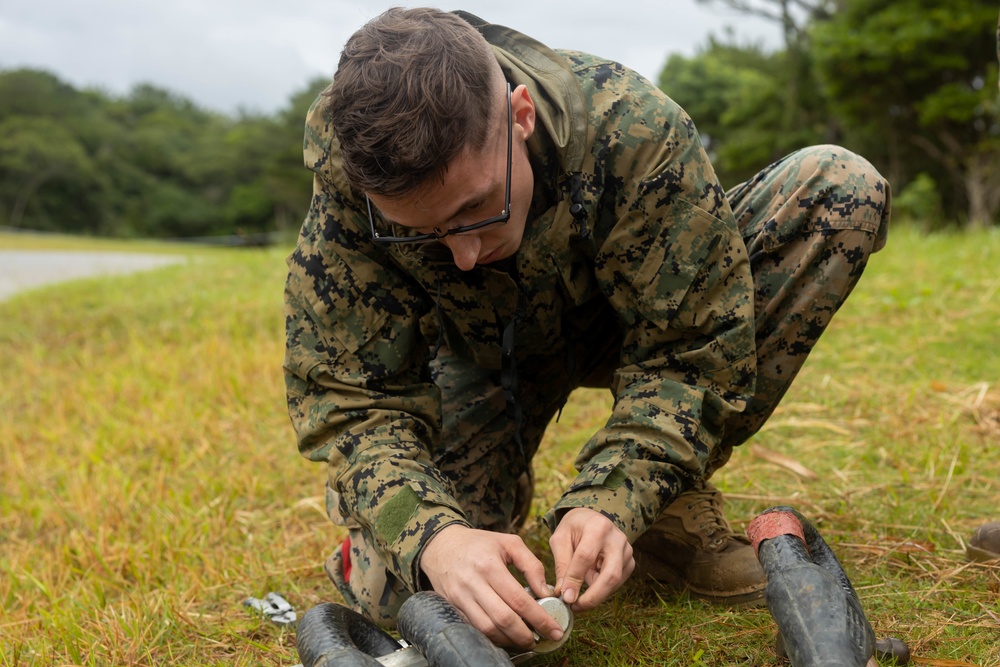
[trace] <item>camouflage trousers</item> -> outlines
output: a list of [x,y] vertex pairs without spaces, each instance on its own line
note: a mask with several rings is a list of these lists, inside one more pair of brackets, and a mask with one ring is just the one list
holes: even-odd
[[[745,411],[726,423],[723,445],[713,453],[705,478],[727,462],[734,447],[749,439],[771,415],[829,322],[860,278],[870,254],[884,247],[888,230],[890,195],[889,184],[862,158],[837,146],[818,146],[798,151],[771,165],[727,193],[748,251],[755,288],[755,316],[758,369],[756,392]],[[514,426],[508,418],[498,375],[458,359],[442,348],[431,371],[442,392],[444,425],[439,451],[434,452],[435,462],[453,484],[453,492],[473,526],[496,531],[516,530],[530,500],[531,485],[513,438]],[[567,386],[609,387],[622,341],[612,314],[607,317],[599,318],[575,351],[577,361],[569,371],[564,357],[531,365],[519,374],[524,418],[521,435],[529,462],[537,449],[545,429],[563,403]],[[348,522],[349,538],[327,561],[326,570],[348,603],[383,626],[392,628],[398,607],[410,593],[383,565],[359,526]],[[336,493],[328,490],[327,507],[332,519],[341,524]]]

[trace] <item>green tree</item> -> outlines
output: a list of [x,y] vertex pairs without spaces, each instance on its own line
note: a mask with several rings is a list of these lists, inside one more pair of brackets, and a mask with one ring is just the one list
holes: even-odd
[[91,231],[107,183],[93,163],[87,142],[92,136],[82,136],[71,127],[70,121],[83,125],[92,121],[101,104],[100,96],[77,91],[48,72],[30,69],[19,69],[0,73],[0,221],[9,226],[82,232]]
[[282,139],[279,150],[274,153],[268,172],[269,182],[277,203],[276,212],[277,228],[282,230],[290,228],[298,229],[308,210],[312,194],[312,173],[304,167],[302,154],[305,121],[308,110],[321,92],[331,83],[328,76],[313,79],[292,95],[287,106],[277,117]]
[[302,163],[302,148],[305,117],[310,105],[320,91],[329,83],[325,80],[316,79],[294,94],[286,107],[274,117],[244,116],[233,127],[226,138],[236,163],[235,168],[238,178],[230,192],[225,211],[227,219],[234,228],[250,233],[272,230],[286,233],[298,228],[308,208],[311,194],[311,176]]
[[887,166],[887,174],[894,185],[902,185],[923,171],[939,182],[951,182],[952,188],[942,189],[942,198],[949,209],[962,212],[969,226],[991,225],[1000,208],[1000,109],[998,105],[996,49],[994,27],[997,16],[996,0],[952,0],[946,4],[935,0],[844,0],[844,10],[813,29],[816,66],[834,107],[849,134],[872,149],[866,153]]
[[132,170],[129,186],[133,188],[123,212],[127,220],[127,227],[142,235],[181,237],[195,237],[230,233],[223,214],[223,207],[233,180],[232,162],[223,138],[233,123],[230,118],[203,110],[187,99],[149,84],[135,86],[127,98],[117,102],[111,111],[112,118],[125,130],[127,143],[116,146],[117,160],[130,166]]
[[713,40],[695,56],[690,58],[675,54],[670,57],[660,75],[659,86],[692,116],[722,181],[728,186],[747,178],[760,168],[796,149],[822,141],[827,137],[829,125],[823,99],[817,96],[806,101],[790,116],[787,109],[788,80],[792,75],[789,68],[798,66],[789,60],[787,52],[766,53],[758,46],[738,46]]
[[12,227],[20,227],[29,207],[43,225],[52,228],[63,211],[62,202],[54,202],[54,197],[41,198],[37,196],[48,185],[53,192],[59,185],[64,190],[74,190],[73,186],[87,170],[87,157],[82,148],[64,128],[49,119],[14,117],[0,121],[0,177],[6,201],[10,202],[6,223]]
[[726,6],[735,11],[772,22],[781,28],[785,48],[775,51],[767,67],[768,85],[760,93],[748,92],[757,103],[749,105],[750,114],[735,115],[733,120],[753,123],[777,133],[777,153],[821,140],[832,141],[838,138],[837,126],[831,119],[828,105],[816,80],[812,60],[811,28],[817,24],[827,20],[838,11],[840,0],[698,0],[701,4]]
[[63,118],[80,113],[85,105],[85,96],[49,72],[27,68],[0,72],[0,119],[18,116]]

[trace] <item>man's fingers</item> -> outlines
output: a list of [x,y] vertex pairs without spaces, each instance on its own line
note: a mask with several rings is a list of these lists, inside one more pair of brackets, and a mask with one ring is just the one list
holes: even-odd
[[505,572],[510,579],[511,588],[499,587],[504,593],[496,590],[480,591],[472,596],[467,591],[459,598],[450,601],[460,610],[470,624],[485,635],[497,646],[517,646],[529,649],[534,643],[532,631],[515,607],[510,600],[504,600],[508,595],[523,596],[527,601],[534,602],[533,598],[522,588],[512,576]]
[[535,597],[540,598],[550,596],[551,592],[547,583],[545,569],[543,564],[522,542],[518,545],[516,544],[508,550],[508,555],[512,564],[521,572]]
[[[498,591],[505,602],[538,634],[556,641],[562,638],[562,630],[558,622],[541,607],[536,600],[521,587],[509,588],[505,586],[503,591]],[[534,596],[538,598],[547,597],[552,594],[546,581],[544,565],[519,539],[508,552],[511,562],[524,576]]]
[[562,596],[564,591],[564,586],[566,574],[573,556],[573,544],[568,531],[563,531],[557,530],[550,541],[550,546],[555,568],[555,595]]
[[561,639],[563,632],[557,621],[541,607],[535,599],[520,586],[515,587],[492,596],[481,605],[477,605],[477,610],[482,611],[482,616],[475,614],[475,621],[470,614],[470,622],[499,646],[516,646],[526,649],[532,648],[535,643],[535,632],[553,640]]
[[561,594],[564,601],[569,604],[574,604],[579,597],[584,582],[589,571],[596,569],[597,560],[600,554],[591,544],[580,544],[576,549],[561,581]]
[[[521,620],[538,634],[556,641],[562,637],[562,630],[557,621],[542,608],[534,597],[525,591],[523,587],[516,586],[509,589],[505,587],[502,591],[498,591],[508,609],[513,611],[519,621]],[[524,642],[518,642],[518,645],[529,647],[533,644],[533,637],[529,637],[530,641]],[[545,593],[540,597],[549,596],[549,591],[545,586]]]
[[[534,632],[557,641],[562,635],[561,627],[504,567],[488,577],[492,582],[490,591],[481,590],[479,595],[468,603],[473,610],[469,615],[469,621],[497,645],[530,648],[535,644]],[[503,547],[502,560],[513,565],[523,574],[533,593],[540,598],[551,594],[545,580],[545,566],[518,537],[496,536]]]
[[[625,534],[604,515],[585,508],[575,508],[564,515],[550,542],[556,566],[556,590],[563,600],[578,610],[593,608],[621,586],[634,569],[633,552]],[[587,593],[581,592],[586,583]]]
[[491,642],[498,646],[522,646],[529,647],[533,641],[530,631],[524,624],[520,623],[521,629],[517,628],[518,623],[512,619],[504,617],[503,608],[509,609],[498,597],[493,604],[487,603],[483,605],[474,602],[462,610],[467,620],[470,624],[489,638]]
[[579,611],[592,609],[618,589],[628,579],[635,567],[632,547],[627,541],[619,548],[611,547],[605,551],[593,569],[585,575],[588,586],[587,592],[580,596],[574,608]]
[[634,549],[632,545],[626,542],[625,559],[625,578],[627,581],[636,568],[636,563],[634,557]]
[[620,587],[624,580],[623,575],[621,555],[619,551],[616,558],[613,552],[588,573],[588,589],[576,602],[575,608],[579,610],[587,610],[596,607],[599,602],[603,600]]

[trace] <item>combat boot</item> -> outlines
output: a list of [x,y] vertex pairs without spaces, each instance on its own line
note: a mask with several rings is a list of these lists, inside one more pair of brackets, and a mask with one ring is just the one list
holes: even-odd
[[967,546],[967,556],[969,560],[983,562],[995,559],[1000,559],[1000,521],[985,523],[978,528]]
[[647,576],[676,588],[686,589],[694,596],[720,605],[743,606],[763,604],[766,578],[748,538],[733,532],[723,514],[723,500],[720,492],[707,481],[682,494],[663,512],[657,520],[633,545],[637,576]]

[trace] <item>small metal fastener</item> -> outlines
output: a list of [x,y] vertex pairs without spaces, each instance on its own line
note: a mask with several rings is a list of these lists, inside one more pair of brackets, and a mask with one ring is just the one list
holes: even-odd
[[269,592],[264,599],[249,597],[243,601],[243,605],[255,610],[272,622],[279,625],[290,625],[296,623],[297,619],[296,613],[290,603],[277,593],[273,592]]
[[419,651],[416,647],[408,646],[383,656],[376,658],[377,662],[387,667],[427,667],[428,663],[426,659]]

